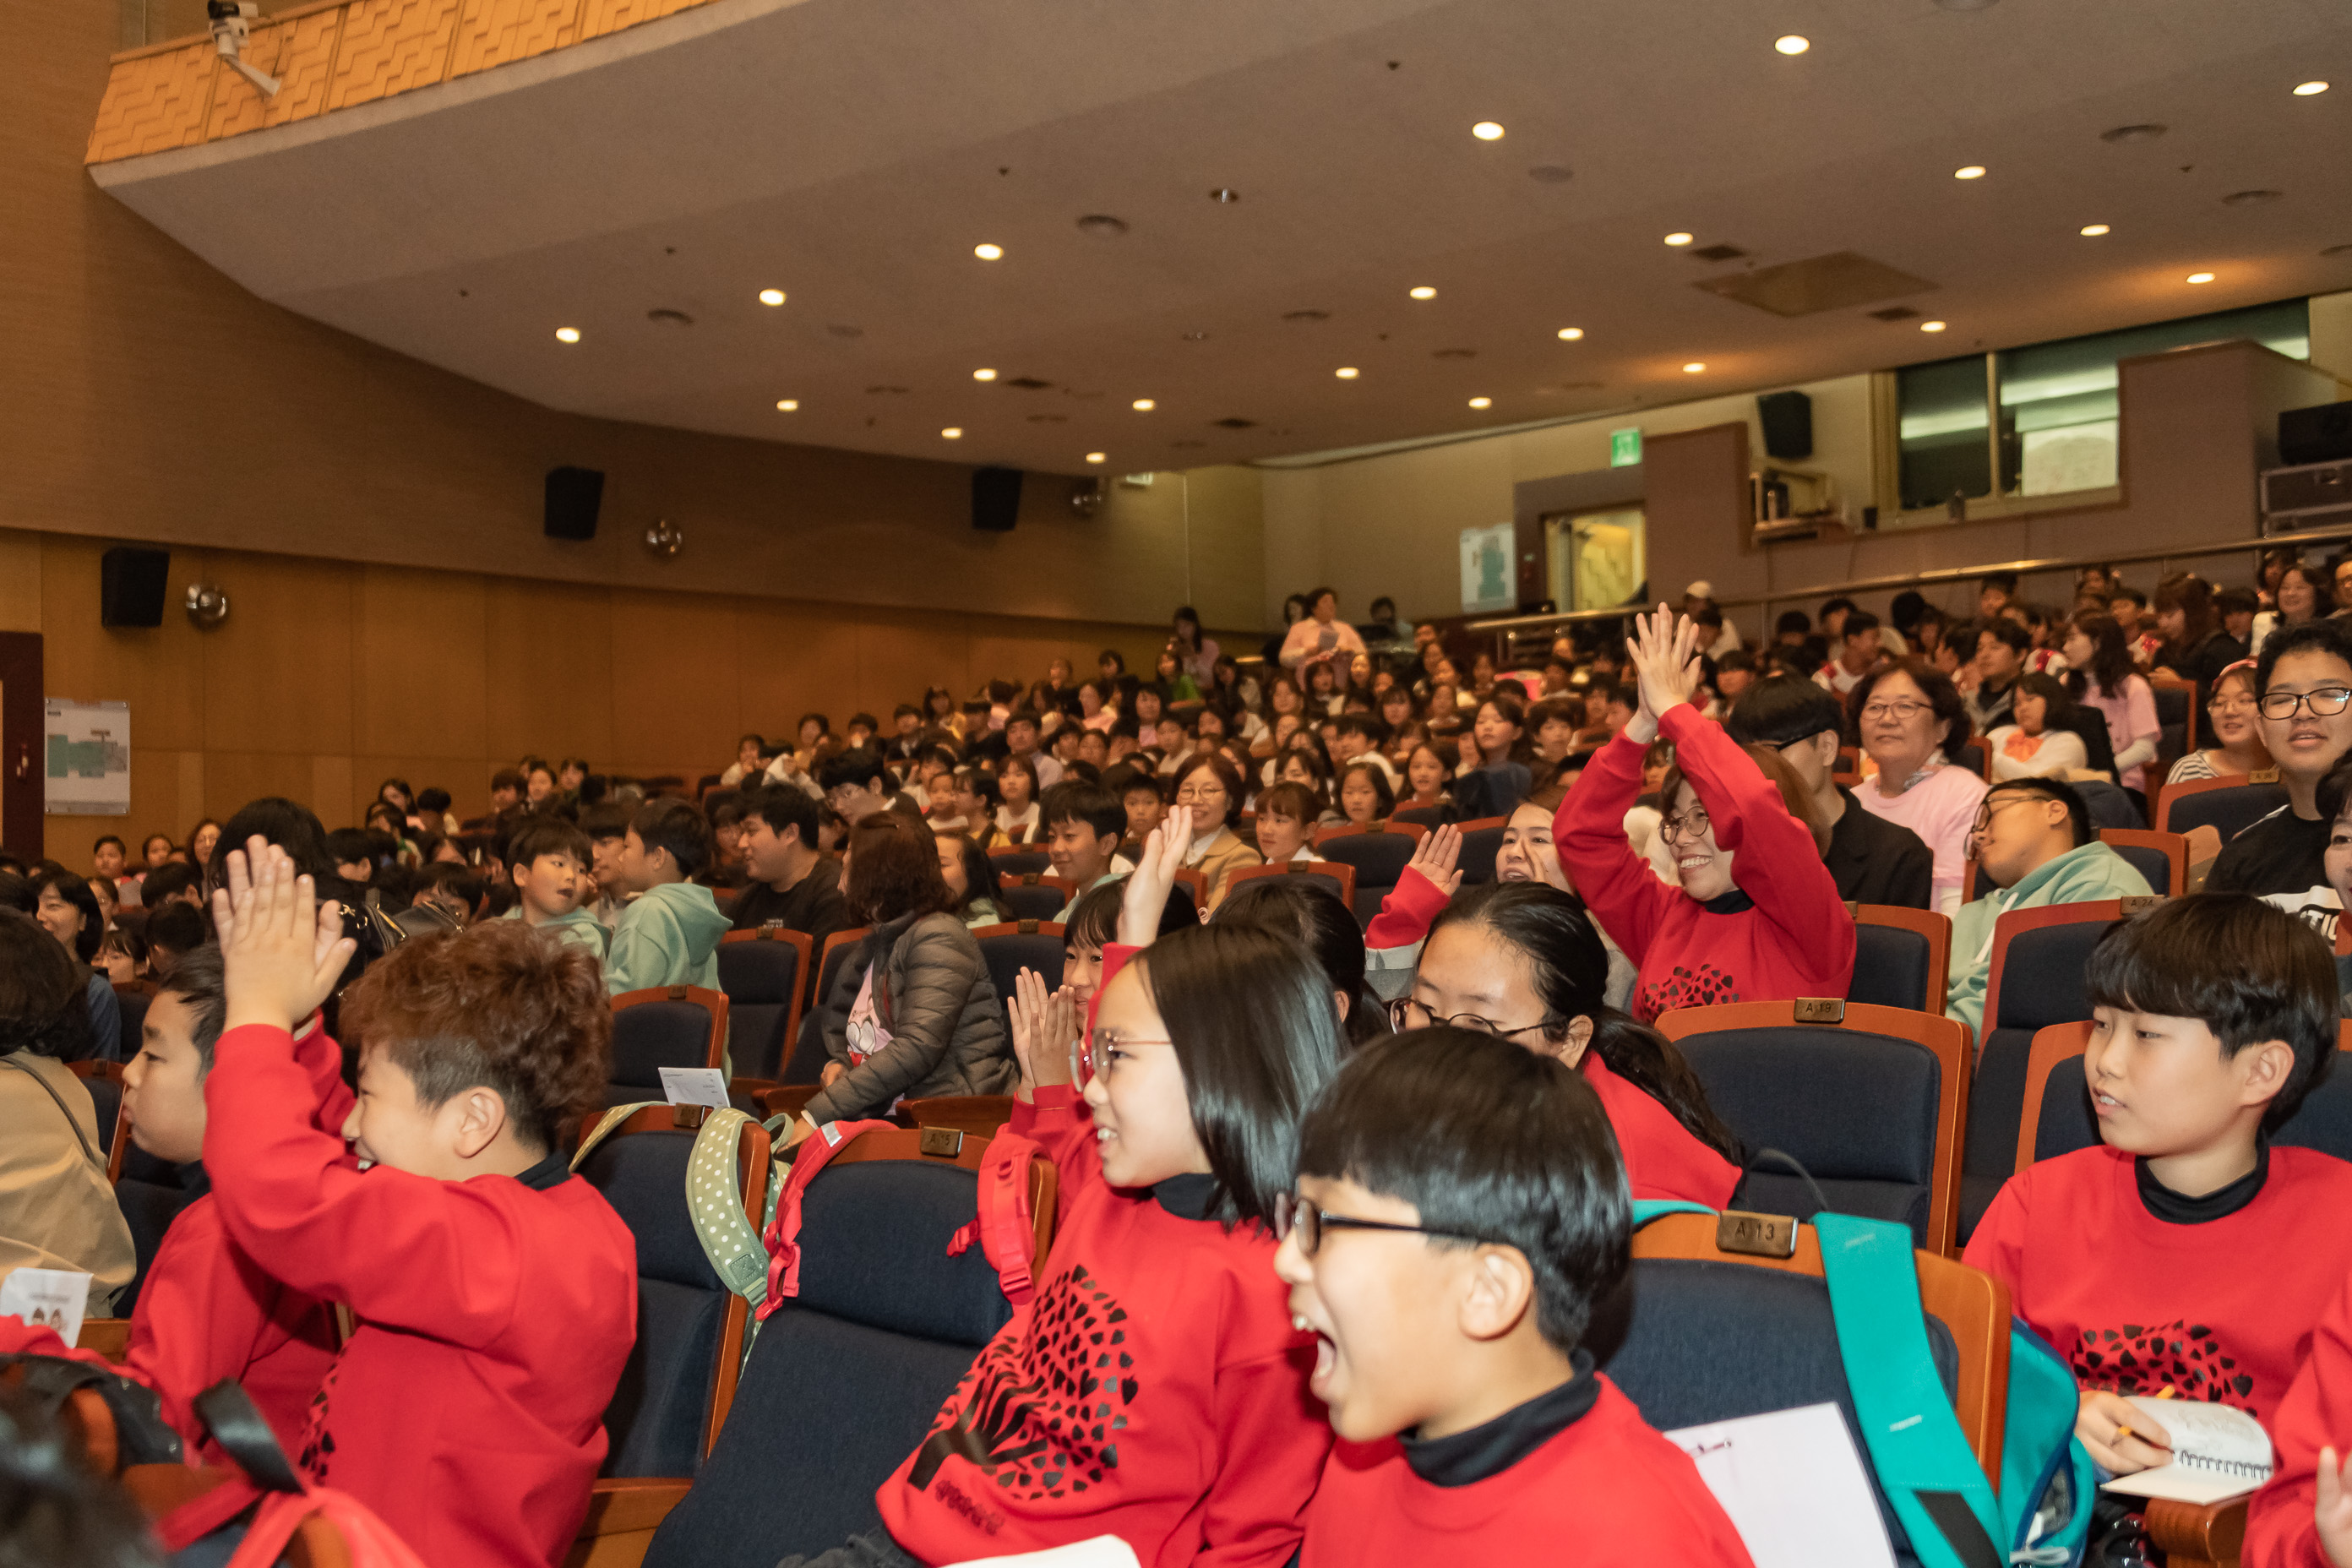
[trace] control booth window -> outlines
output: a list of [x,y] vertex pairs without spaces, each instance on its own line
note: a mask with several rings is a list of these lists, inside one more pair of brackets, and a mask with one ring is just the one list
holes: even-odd
[[1984,500],[1997,492],[2003,497],[2036,497],[2101,489],[2117,484],[2119,361],[2209,342],[2245,338],[2295,360],[2309,357],[2308,302],[2297,300],[1905,368],[1897,373],[1901,500],[1906,510],[1945,506],[1954,499]]

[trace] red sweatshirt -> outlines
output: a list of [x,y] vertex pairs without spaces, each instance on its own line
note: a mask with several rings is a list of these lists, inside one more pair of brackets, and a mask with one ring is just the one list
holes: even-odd
[[1703,905],[1658,878],[1633,851],[1623,828],[1623,816],[1641,793],[1644,746],[1622,733],[1593,755],[1555,817],[1554,837],[1564,869],[1602,927],[1639,968],[1633,1012],[1645,1022],[1674,1007],[1731,1002],[1844,996],[1850,988],[1855,949],[1854,927],[1810,830],[1789,813],[1778,789],[1718,727],[1685,702],[1664,714],[1660,729],[1711,822],[1717,847],[1733,853],[1734,892]]
[[[1034,1106],[1015,1103],[1010,1129],[1037,1140],[1061,1172],[1056,1237],[1031,1304],[1019,1310],[978,1357],[919,1447],[877,1493],[877,1508],[893,1539],[924,1563],[941,1564],[1059,1546],[1107,1532],[1121,1536],[1150,1568],[1279,1568],[1291,1555],[1331,1441],[1321,1406],[1306,1393],[1314,1342],[1290,1326],[1286,1289],[1272,1268],[1276,1241],[1260,1228],[1180,1217],[1150,1191],[1119,1191],[1106,1184],[1089,1117],[1071,1088],[1038,1088]],[[1178,1178],[1160,1192],[1206,1178]]]
[[2155,1394],[2168,1384],[2179,1396],[2226,1404],[2269,1422],[2311,1344],[2314,1325],[2352,1270],[2352,1229],[2339,1219],[2352,1209],[2352,1163],[2301,1148],[2273,1147],[2263,1185],[2252,1202],[2232,1215],[2195,1225],[2155,1219],[2140,1199],[2132,1156],[2102,1145],[2038,1163],[2006,1183],[1969,1241],[1963,1260],[2009,1285],[2014,1311],[2070,1362],[2080,1384],[2120,1393]]
[[1603,1375],[1596,1374],[1601,1388],[1591,1410],[1502,1472],[1455,1486],[1435,1485],[1416,1474],[1396,1440],[1335,1448],[1307,1517],[1301,1568],[1425,1568],[1432,1563],[1516,1563],[1557,1560],[1589,1568],[1752,1568],[1744,1543],[1686,1456],[1644,1423],[1635,1406]]
[[[131,1321],[123,1372],[159,1393],[163,1417],[187,1441],[190,1458],[216,1458],[192,1407],[194,1398],[224,1378],[239,1380],[290,1457],[301,1449],[311,1404],[337,1352],[337,1333],[331,1304],[275,1280],[231,1239],[214,1195],[206,1190],[173,1219],[149,1268]],[[294,1042],[294,1060],[308,1079],[312,1127],[338,1136],[353,1100],[341,1079],[341,1048],[316,1018]]]
[[315,1478],[366,1502],[433,1568],[516,1568],[561,1563],[584,1517],[590,1485],[607,1448],[601,1421],[635,1336],[635,1289],[634,1238],[596,1191],[567,1173],[559,1154],[521,1178],[490,1175],[448,1183],[380,1165],[362,1173],[340,1140],[311,1124],[316,1098],[282,1030],[250,1025],[224,1034],[207,1085],[206,1164],[227,1234],[256,1263],[290,1289],[350,1304],[361,1325],[335,1360],[312,1410],[302,1465]]
[[2347,1281],[2315,1328],[2306,1358],[2270,1423],[2277,1467],[2274,1476],[2251,1501],[2242,1558],[2246,1568],[2332,1568],[2322,1548],[2315,1524],[2315,1475],[2321,1448],[2334,1447],[2339,1466],[2352,1450],[2352,1279]]

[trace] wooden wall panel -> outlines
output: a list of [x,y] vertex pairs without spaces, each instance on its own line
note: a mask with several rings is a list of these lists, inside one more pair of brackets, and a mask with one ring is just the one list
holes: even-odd
[[[485,582],[487,666],[483,671],[488,752],[503,763],[533,752],[552,756],[567,751],[586,756],[600,767],[611,763],[614,752],[611,603],[609,592],[600,588],[492,577]],[[487,772],[462,789],[457,782],[443,781],[462,804],[472,799],[477,809],[487,801]]]
[[42,624],[42,555],[40,536],[26,532],[0,530],[0,632],[38,632]]
[[736,735],[751,731],[775,739],[789,738],[803,711],[825,711],[837,726],[850,710],[842,705],[845,695],[856,690],[858,679],[858,624],[854,612],[834,613],[766,602],[746,602],[737,610],[739,700]]
[[40,582],[46,696],[84,701],[123,700],[131,704],[133,746],[197,750],[205,745],[203,637],[175,605],[184,583],[196,575],[197,556],[174,555],[163,623],[156,628],[110,629],[100,626],[100,541],[50,541],[44,549]]
[[211,751],[348,754],[352,749],[352,633],[357,568],[338,563],[266,556],[241,556],[223,580],[230,588],[231,614],[220,626],[203,634],[205,706],[205,747]]
[[[972,684],[968,673],[968,636],[964,616],[904,612],[868,612],[861,619],[857,632],[858,667],[855,687],[857,708],[887,721],[891,708],[899,700],[918,700],[927,684],[948,684],[951,689],[966,689]],[[846,713],[832,714],[836,729],[845,723]]]
[[688,596],[618,591],[612,595],[613,659],[612,691],[614,765],[625,768],[670,768],[681,759],[730,756],[738,730],[737,635],[730,605],[708,604]]
[[[313,794],[316,779],[311,753],[208,750],[205,754],[205,799],[201,814],[225,821],[249,801],[265,796],[283,796],[299,801],[316,810],[321,803]],[[171,831],[176,836],[185,833],[191,819],[142,825],[142,831]],[[337,818],[331,800],[320,816],[329,827],[352,825]]]
[[486,699],[488,585],[482,578],[372,565],[358,569],[353,621],[354,749],[363,752],[446,756],[488,753]]

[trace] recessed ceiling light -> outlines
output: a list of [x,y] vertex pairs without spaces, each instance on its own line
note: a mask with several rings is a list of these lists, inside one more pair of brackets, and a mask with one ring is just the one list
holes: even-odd
[[2188,275],[2186,281],[2190,284],[2205,284],[2215,280],[2215,274],[2209,271],[2200,271]]
[[1670,247],[1683,247],[1692,244],[1695,237],[1689,232],[1676,231],[1664,237],[1664,243]]
[[762,304],[772,307],[780,306],[785,303],[787,296],[784,290],[771,288],[761,290],[758,297]]
[[1339,367],[1334,374],[1339,379],[1357,379],[1360,373],[1356,366]]
[[1155,406],[1154,399],[1147,398],[1139,398],[1133,401],[1131,405],[1136,412],[1148,412],[1152,410]]
[[952,440],[961,438],[964,433],[961,427],[950,426],[941,429],[940,434],[943,438]]
[[787,412],[793,412],[797,411],[800,405],[798,400],[790,398],[778,401],[775,406],[779,411]]
[[1490,142],[1501,139],[1505,134],[1505,129],[1500,123],[1489,121],[1482,121],[1472,127],[1472,134],[1478,139]]
[[1776,51],[1785,56],[1801,55],[1810,48],[1810,40],[1800,35],[1788,35],[1776,39],[1774,46]]
[[1468,406],[1476,409],[1484,409],[1491,406],[1492,403],[1491,397],[1482,395],[1471,397],[1468,401]]
[[1702,373],[1707,368],[1704,362],[1694,361],[1686,363],[1681,367],[1685,374],[1695,374]]
[[1087,453],[1084,460],[1090,464],[1102,464],[1107,462],[1107,454],[1099,451]]
[[1972,164],[1960,167],[1954,172],[1954,178],[1960,180],[1972,180],[1983,177],[1988,173],[1984,166]]
[[992,368],[978,368],[971,373],[974,380],[982,382],[992,382],[997,379],[998,372]]
[[2081,236],[2094,237],[2107,235],[2110,231],[2110,226],[2103,223],[2096,223],[2084,226],[2078,231]]
[[1564,327],[1558,331],[1557,336],[1563,341],[1580,341],[1584,335],[1584,330],[1580,327]]
[[1411,298],[1417,300],[1426,300],[1435,298],[1437,290],[1433,287],[1424,285],[1412,288],[1409,291]]
[[559,341],[568,344],[580,342],[582,334],[577,328],[566,326],[556,330],[555,335]]
[[1001,258],[1004,253],[1000,246],[991,243],[982,243],[974,247],[974,255],[979,258],[991,261]]
[[2328,90],[2330,84],[2323,79],[2302,82],[2293,89],[2294,95],[2306,97],[2318,95]]
[[1939,320],[1931,320],[1920,323],[1919,330],[1924,332],[1932,333],[1947,331],[1948,323]]

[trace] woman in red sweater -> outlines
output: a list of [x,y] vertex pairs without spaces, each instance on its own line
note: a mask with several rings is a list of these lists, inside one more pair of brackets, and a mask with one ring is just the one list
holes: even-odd
[[[1761,766],[1689,702],[1700,683],[1696,626],[1662,605],[1654,616],[1639,617],[1628,648],[1639,679],[1641,708],[1621,733],[1591,759],[1563,804],[1554,827],[1560,862],[1601,925],[1639,968],[1633,1014],[1646,1022],[1675,1007],[1720,1003],[1846,995],[1856,948],[1853,923],[1823,862],[1820,839]],[[1622,819],[1641,792],[1643,752],[1661,734],[1675,745],[1676,763],[1664,780],[1666,811],[1659,830],[1674,858],[1681,885],[1666,884],[1633,852]]]

